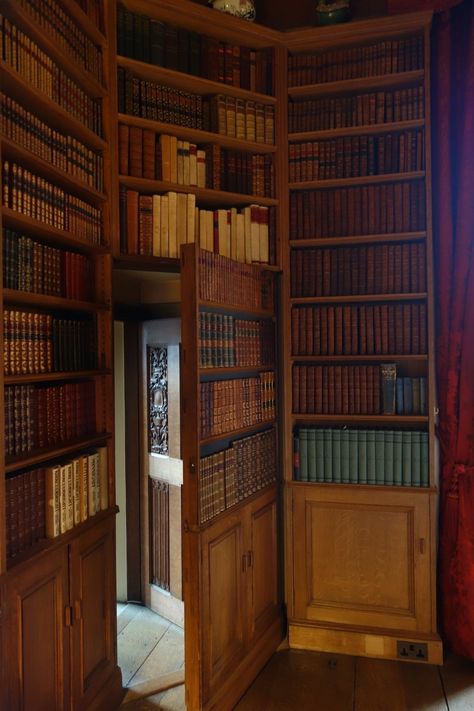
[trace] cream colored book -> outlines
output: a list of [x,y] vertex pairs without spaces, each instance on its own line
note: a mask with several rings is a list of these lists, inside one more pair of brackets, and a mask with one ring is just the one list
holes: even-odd
[[177,183],[178,176],[177,175],[178,146],[178,140],[176,136],[170,136],[170,181],[173,183]]
[[45,503],[46,501],[45,518],[46,534],[48,538],[53,538],[59,536],[61,532],[61,468],[58,464],[46,468],[45,473]]
[[80,501],[81,517],[81,521],[86,521],[89,515],[88,500],[88,459],[86,455],[82,455],[79,459],[80,467]]
[[194,186],[198,186],[197,171],[197,145],[190,142],[189,149],[189,185]]
[[244,246],[245,256],[245,263],[252,263],[252,244],[251,240],[252,236],[251,225],[251,206],[244,207],[244,225],[245,227],[244,232],[245,248]]
[[233,260],[237,260],[237,208],[234,207],[229,210],[230,214],[230,255]]
[[269,260],[269,238],[268,207],[260,206],[259,209],[259,231],[260,253],[260,262],[268,264]]
[[99,462],[98,471],[99,498],[100,502],[100,510],[106,510],[108,507],[108,457],[107,446],[98,447],[98,458]]
[[153,195],[152,210],[152,252],[153,256],[161,256],[161,195]]
[[77,458],[72,461],[73,473],[73,503],[74,525],[78,525],[82,521],[81,512],[81,477],[80,468],[81,464],[79,458]]
[[168,192],[168,205],[169,227],[169,247],[168,256],[171,258],[178,258],[177,225],[177,192]]
[[180,257],[180,248],[182,244],[186,244],[187,240],[187,225],[188,221],[187,216],[187,195],[184,193],[177,193],[177,215],[176,219],[177,231],[177,252],[176,256]]
[[189,141],[183,141],[183,169],[184,175],[183,180],[185,185],[190,186],[190,145]]
[[202,188],[206,188],[206,154],[205,150],[199,149],[197,151],[197,186]]
[[196,196],[190,193],[186,195],[187,199],[187,218],[186,241],[188,243],[193,243],[196,241],[195,232],[196,210]]
[[184,142],[178,139],[177,144],[177,183],[181,185],[185,184],[184,183],[184,153],[183,146]]
[[239,213],[236,217],[236,260],[243,263],[245,262],[245,218],[243,213]]
[[165,257],[169,257],[169,199],[168,195],[161,195],[161,218],[160,251],[159,256]]

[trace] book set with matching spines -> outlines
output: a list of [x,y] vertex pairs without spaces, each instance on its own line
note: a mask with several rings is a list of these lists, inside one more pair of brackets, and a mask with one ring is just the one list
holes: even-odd
[[119,55],[158,66],[238,87],[259,93],[273,94],[273,81],[272,50],[268,49],[253,50],[247,47],[223,41],[181,28],[177,28],[163,22],[127,10],[119,4],[117,14],[117,50]]
[[198,340],[199,364],[200,368],[267,366],[275,365],[275,343],[274,324],[272,320],[260,320],[237,318],[230,314],[226,314],[203,311],[199,315],[199,336]]
[[17,472],[6,478],[6,508],[7,558],[11,559],[44,538],[55,538],[83,522],[108,506],[107,453],[105,446],[67,460],[29,470]]
[[232,442],[229,448],[200,459],[199,488],[199,522],[203,524],[213,519],[219,514],[267,487],[276,481],[277,473],[276,455],[277,445],[275,429],[274,428]]
[[165,134],[157,135],[153,130],[121,124],[119,128],[119,171],[121,175],[175,183],[179,185],[191,186],[265,197],[273,197],[275,191],[273,160],[271,155],[262,155],[227,149],[215,144],[198,144]]
[[428,433],[424,431],[407,430],[298,427],[293,434],[293,477],[295,481],[320,483],[422,487],[429,487],[429,464]]

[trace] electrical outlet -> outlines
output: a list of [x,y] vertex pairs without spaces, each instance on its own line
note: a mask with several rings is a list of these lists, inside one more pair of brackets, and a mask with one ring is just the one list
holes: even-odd
[[410,659],[420,661],[428,661],[428,647],[426,643],[416,643],[408,641],[403,641],[397,640],[397,656],[401,659]]

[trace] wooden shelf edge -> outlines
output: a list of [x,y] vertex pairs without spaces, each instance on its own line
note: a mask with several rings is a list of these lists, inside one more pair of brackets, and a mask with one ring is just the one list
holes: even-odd
[[372,135],[393,132],[398,132],[418,128],[423,128],[425,124],[425,119],[416,119],[396,122],[372,124],[359,126],[344,127],[338,128],[288,133],[288,142],[301,142],[319,139],[323,140],[343,136],[354,136],[368,134]]
[[342,488],[349,490],[356,488],[370,489],[376,491],[387,490],[401,492],[438,494],[437,488],[432,486],[418,486],[398,484],[387,484],[383,482],[377,483],[338,482],[330,481],[326,482],[308,481],[302,481],[293,479],[286,482],[290,487],[295,487],[299,488],[303,486],[308,486],[312,488],[321,486],[325,488],[334,487],[338,490]]
[[61,106],[52,100],[44,93],[34,87],[25,80],[3,60],[0,60],[0,70],[2,74],[3,90],[24,106],[25,102],[35,106],[35,111],[44,122],[62,132],[66,125],[71,135],[87,144],[90,148],[104,151],[107,147],[106,141],[70,114]]
[[288,86],[288,96],[291,98],[297,98],[309,96],[315,96],[327,94],[336,94],[353,93],[369,89],[384,88],[391,88],[419,83],[423,81],[425,74],[424,69],[398,73],[381,75],[376,75],[369,77],[363,77],[331,82],[324,82],[299,86]]
[[18,470],[24,469],[64,457],[76,451],[96,446],[104,442],[113,436],[108,432],[74,441],[59,447],[55,447],[45,448],[32,454],[29,453],[7,460],[5,467],[5,474]]
[[220,302],[202,300],[198,300],[198,308],[208,308],[220,311],[226,311],[242,313],[247,313],[253,315],[259,315],[266,318],[274,317],[274,310],[266,310],[256,307],[237,305],[224,304]]
[[382,426],[385,424],[427,424],[429,420],[429,416],[413,416],[391,415],[347,415],[339,414],[335,415],[311,414],[302,414],[292,413],[291,418],[296,422],[305,422],[318,424],[322,422],[335,423],[341,422],[341,424],[348,423],[354,424],[377,423]]
[[103,311],[109,311],[112,305],[103,303],[74,300],[63,297],[41,294],[34,292],[27,292],[11,289],[3,289],[3,300],[5,304],[30,305],[41,307],[56,308],[66,310],[94,312]]
[[220,441],[234,440],[244,435],[255,433],[261,430],[274,426],[276,422],[275,418],[254,425],[220,434],[205,438],[201,438],[199,441],[200,446],[202,446]]
[[8,375],[4,376],[4,381],[5,385],[23,385],[31,383],[52,382],[75,380],[79,380],[97,377],[107,376],[112,374],[111,369],[95,369],[97,370],[53,372],[35,374],[13,375]]
[[376,242],[420,241],[426,239],[427,235],[427,231],[420,231],[416,232],[386,233],[368,235],[367,234],[361,235],[341,236],[296,240],[293,239],[289,241],[290,247],[297,248],[327,246],[334,246],[354,244],[362,244]]
[[53,538],[44,538],[39,540],[29,548],[22,551],[14,557],[7,560],[7,572],[8,572],[25,563],[29,563],[33,558],[46,553],[59,546],[62,546],[96,525],[99,522],[104,520],[113,515],[115,516],[119,511],[118,506],[113,505],[102,511],[97,512],[95,515],[90,517],[85,521],[75,526],[67,532]]
[[119,184],[142,193],[157,192],[177,192],[186,194],[190,193],[195,195],[197,199],[209,203],[217,204],[242,205],[258,204],[262,206],[274,206],[278,205],[278,200],[274,198],[236,193],[188,185],[183,185],[175,183],[157,180],[119,175]]
[[73,57],[63,50],[46,28],[39,25],[29,15],[24,6],[20,9],[10,0],[5,0],[5,7],[4,12],[12,18],[15,24],[31,38],[63,71],[79,85],[82,90],[92,98],[102,98],[106,96],[107,90],[92,73],[89,73],[85,67],[75,61]]
[[348,295],[317,297],[293,297],[289,300],[292,305],[322,304],[341,303],[348,302],[352,303],[363,302],[361,303],[384,301],[407,301],[423,300],[427,298],[427,292],[414,292],[412,293],[378,294],[360,295]]
[[212,80],[147,63],[119,55],[117,59],[117,66],[126,69],[139,78],[151,81],[162,82],[175,88],[206,95],[216,95],[220,94],[265,104],[276,105],[276,96],[255,92]]
[[79,238],[72,233],[67,232],[15,211],[6,207],[2,207],[2,220],[10,227],[19,231],[25,231],[28,235],[37,237],[55,245],[71,248],[71,249],[90,254],[108,254],[109,250],[108,246],[98,245]]
[[277,149],[275,145],[241,139],[228,136],[214,132],[206,131],[189,127],[185,127],[121,113],[118,113],[118,123],[146,129],[151,129],[159,133],[176,136],[178,139],[190,140],[197,143],[212,143],[233,149],[239,149],[245,152],[268,154],[275,153]]
[[86,200],[95,203],[104,203],[108,198],[106,194],[98,191],[95,188],[65,172],[4,136],[2,136],[0,140],[2,151],[2,157],[12,159],[20,162],[27,167],[39,172],[50,180],[61,183],[61,186],[79,195]]
[[203,367],[199,367],[198,371],[200,377],[207,376],[220,375],[244,373],[255,373],[271,371],[275,371],[275,364],[270,365],[240,366],[233,366],[211,367],[207,368]]
[[414,172],[384,174],[345,178],[330,179],[289,183],[288,187],[290,191],[296,191],[344,187],[384,183],[389,182],[397,182],[419,180],[425,178],[425,171],[412,171]]
[[413,355],[401,354],[397,355],[393,354],[385,354],[349,355],[334,355],[291,355],[289,359],[291,363],[300,362],[314,362],[318,363],[325,362],[361,362],[366,361],[371,362],[375,361],[386,362],[426,362],[429,357],[425,354],[417,354]]

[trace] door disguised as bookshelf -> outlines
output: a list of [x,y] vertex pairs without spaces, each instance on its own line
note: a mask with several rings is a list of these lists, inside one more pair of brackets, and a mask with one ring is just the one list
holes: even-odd
[[421,14],[288,34],[289,210],[289,246],[286,264],[287,388],[286,465],[287,495],[287,590],[290,646],[403,659],[403,640],[426,642],[423,661],[440,662],[442,649],[436,631],[435,596],[435,528],[434,389],[432,313],[429,129],[429,15]]
[[240,263],[187,244],[182,250],[182,277],[187,289],[182,316],[182,364],[184,497],[183,502],[183,553],[185,614],[186,694],[187,708],[231,708],[278,645],[281,636],[277,552],[277,503],[278,447],[276,419],[274,274],[255,266]]
[[[81,6],[73,2],[5,3],[2,8],[1,107],[2,206],[2,329],[3,363],[1,409],[5,435],[2,447],[4,464],[0,484],[0,567],[4,629],[3,656],[7,683],[2,686],[4,708],[34,707],[37,703],[52,708],[84,708],[93,703],[100,709],[120,700],[121,686],[115,650],[114,499],[112,448],[111,301],[108,146],[109,128],[106,76],[107,42],[99,5],[93,2]],[[38,638],[46,643],[38,655]]]

